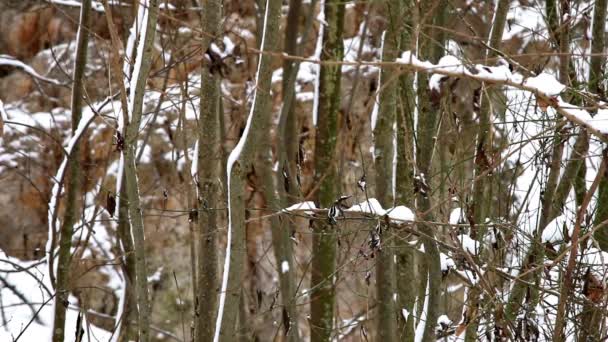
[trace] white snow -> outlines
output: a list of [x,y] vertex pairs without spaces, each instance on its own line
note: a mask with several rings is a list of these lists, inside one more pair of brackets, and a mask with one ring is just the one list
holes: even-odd
[[[379,111],[380,93],[382,86],[381,81],[382,83],[382,73],[380,70],[378,73],[378,81],[376,92],[374,99],[374,104],[371,115],[371,124],[372,136],[375,129],[377,121]],[[381,38],[381,45],[379,51],[381,58],[383,57],[383,50],[386,31],[383,31]]]
[[511,72],[507,65],[503,65],[495,67],[491,66],[475,65],[474,72],[464,68],[456,68],[448,66],[437,65],[427,61],[420,61],[411,51],[405,51],[400,58],[396,58],[396,62],[404,65],[409,66],[418,71],[439,74],[446,76],[465,77],[483,82],[498,83],[508,87],[530,92],[546,101],[551,100],[549,105],[568,120],[578,125],[583,125],[593,134],[597,136],[604,141],[608,141],[608,128],[603,121],[598,125],[591,117],[589,113],[585,108],[568,103],[562,100],[559,95],[566,87],[557,81],[553,75],[546,73],[542,73],[534,77],[525,78],[520,74]]
[[388,215],[390,219],[400,221],[414,221],[415,219],[415,215],[411,209],[407,207],[403,206],[398,206],[387,210]]
[[548,242],[551,243],[564,242],[564,225],[570,233],[573,229],[572,225],[566,214],[563,214],[550,221],[544,229],[542,233],[542,242],[544,243]]
[[[447,55],[442,57],[439,61],[437,65],[447,70],[451,70],[454,72],[462,73],[464,69],[463,62],[456,57],[452,55]],[[429,85],[430,89],[434,90],[439,91],[441,81],[447,77],[440,74],[433,74],[429,79]]]
[[63,84],[59,81],[54,79],[48,78],[38,73],[30,66],[26,64],[12,56],[3,54],[0,54],[0,66],[13,66],[21,69],[25,72],[37,79],[43,80],[50,83],[57,85]]
[[453,259],[447,255],[443,253],[440,253],[440,266],[442,271],[447,271],[450,269],[455,267],[455,264]]
[[443,314],[438,317],[437,322],[440,325],[450,326],[452,323],[452,322],[447,315]]
[[396,223],[401,223],[415,220],[415,215],[411,209],[405,206],[400,205],[390,209],[386,210],[384,209],[376,198],[369,198],[369,200],[356,204],[349,208],[344,211],[351,212],[357,212],[367,214],[371,214],[379,216],[388,215],[389,218],[396,221]]
[[288,261],[285,260],[281,262],[281,272],[284,274],[288,272],[289,272],[290,269]]
[[449,223],[453,225],[461,224],[466,222],[464,214],[464,211],[460,208],[454,208],[450,213],[449,219]]
[[[321,65],[318,63],[314,64],[315,72],[314,92],[313,101],[313,111],[312,116],[313,124],[316,128],[318,117],[319,89],[320,81],[320,75]],[[316,60],[320,60],[322,50],[324,29],[325,25],[320,25],[319,28],[317,39],[315,47],[314,58]],[[320,0],[319,8],[320,8],[319,14],[317,18],[322,22],[324,22],[324,10],[325,0]]]
[[472,238],[468,235],[466,234],[462,234],[458,236],[458,240],[462,248],[467,252],[473,255],[475,255],[479,253],[480,249],[480,243]]
[[[0,330],[0,341],[12,341],[23,332],[18,341],[51,341],[54,315],[53,299],[47,264],[39,261],[23,261],[10,257],[0,250],[0,261],[1,267],[0,275],[6,284],[0,282],[0,296],[2,300],[2,309],[7,320]],[[76,322],[79,310],[76,305],[78,301],[75,297],[69,297],[70,305],[66,313],[65,334],[65,342],[74,342]],[[109,341],[110,333],[91,324],[90,331],[86,328],[89,323],[84,319],[83,325],[85,333],[83,341]],[[9,287],[16,289],[24,297],[20,298]],[[28,271],[16,272],[27,268]]]
[[368,198],[370,199],[355,205],[345,211],[353,212],[357,212],[377,215],[381,216],[385,214],[386,212],[382,207],[378,200],[375,198]]
[[[71,0],[44,0],[47,2],[52,4],[59,5],[75,7],[81,7],[82,5],[81,1]],[[104,13],[105,9],[102,2],[93,0],[91,3],[91,9],[97,12]],[[108,0],[108,5],[111,6],[121,5],[126,6],[118,0]]]
[[[304,210],[304,213],[308,215],[312,215],[317,208],[316,207],[315,203],[312,201],[304,201],[306,202],[302,202],[294,204],[289,207],[282,210],[283,212],[287,212],[300,211]],[[311,210],[306,210],[306,209],[310,209]]]
[[134,109],[136,83],[140,77],[141,69],[143,62],[145,40],[147,36],[147,25],[149,13],[149,0],[144,0],[144,1],[139,8],[137,24],[139,24],[139,38],[137,46],[135,59],[131,76],[129,88],[128,114],[131,119]]
[[542,73],[537,76],[528,78],[527,78],[524,83],[525,86],[533,88],[541,89],[543,93],[544,93],[550,96],[555,96],[560,94],[566,87],[566,86],[560,83],[554,76],[547,73]]
[[192,162],[191,163],[191,175],[195,182],[198,182],[198,164],[199,146],[199,142],[198,139],[195,143],[194,147],[194,151],[191,158]]
[[410,314],[408,310],[406,308],[402,308],[401,311],[402,316],[406,322]]
[[162,276],[164,268],[165,267],[161,266],[151,275],[147,277],[147,281],[150,283],[157,283],[161,281]]
[[421,342],[423,341],[425,326],[426,322],[429,303],[430,289],[430,275],[427,279],[427,284],[425,292],[425,297],[422,311],[419,319],[416,326],[415,333],[415,342]]
[[159,5],[159,9],[174,10],[177,8],[172,4],[170,3],[166,4],[165,2],[161,2]]

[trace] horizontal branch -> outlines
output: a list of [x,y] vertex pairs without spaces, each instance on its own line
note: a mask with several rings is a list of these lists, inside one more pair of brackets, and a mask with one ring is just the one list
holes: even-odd
[[604,142],[608,142],[608,125],[602,125],[600,120],[592,118],[589,112],[582,107],[563,101],[559,95],[567,87],[557,81],[553,75],[542,73],[534,77],[526,78],[519,74],[512,73],[507,65],[495,66],[475,65],[471,67],[466,66],[454,57],[448,58],[449,63],[434,64],[430,62],[417,59],[411,52],[405,51],[397,61],[400,65],[417,71],[441,75],[448,77],[459,77],[471,79],[481,82],[508,86],[533,93],[541,106],[550,107],[569,121],[584,128]]
[[0,54],[0,66],[10,66],[17,67],[36,79],[44,81],[52,84],[59,85],[65,85],[59,81],[55,79],[49,78],[41,75],[37,72],[30,66],[10,55]]

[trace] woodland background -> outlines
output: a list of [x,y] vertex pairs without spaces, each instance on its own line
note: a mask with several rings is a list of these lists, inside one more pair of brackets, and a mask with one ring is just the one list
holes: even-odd
[[238,341],[459,341],[598,341],[608,337],[606,289],[608,240],[607,119],[605,61],[607,0],[392,0],[358,1],[324,0],[101,0],[0,0],[0,339],[8,341]]

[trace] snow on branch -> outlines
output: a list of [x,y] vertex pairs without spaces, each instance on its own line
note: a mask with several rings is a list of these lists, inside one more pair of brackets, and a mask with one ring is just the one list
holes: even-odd
[[[71,0],[47,0],[45,1],[51,4],[74,7],[81,7],[82,5],[81,1]],[[102,1],[91,1],[91,8],[97,12],[104,13],[105,11]],[[108,5],[113,6],[119,5],[120,6],[125,6],[128,4],[124,4],[117,0],[116,1],[112,0],[108,0]]]
[[[420,60],[409,51],[405,51],[396,61],[398,64],[423,72],[450,77],[464,77],[478,81],[508,86],[533,93],[541,106],[551,107],[558,113],[574,124],[580,125],[604,142],[608,142],[608,120],[594,119],[586,109],[563,101],[559,94],[567,87],[556,80],[554,76],[546,73],[542,73],[534,77],[525,77],[520,74],[512,73],[508,65],[490,66],[477,64],[465,66],[461,61],[454,65],[455,58],[443,58],[436,64],[426,61]],[[431,86],[437,82],[436,77],[433,77]]]
[[0,66],[10,66],[17,67],[36,79],[38,79],[52,84],[59,85],[63,85],[61,82],[55,79],[49,78],[39,74],[30,66],[12,56],[4,54],[0,54]]
[[[385,210],[376,198],[369,198],[369,199],[361,203],[354,205],[347,209],[342,210],[345,212],[351,213],[368,214],[379,216],[386,216],[395,223],[415,222],[415,214],[410,208],[401,205],[391,208]],[[331,209],[317,208],[314,202],[310,201],[303,202],[297,203],[281,210],[282,213],[302,213],[306,215],[312,215],[316,212],[318,213],[322,212],[324,213]]]

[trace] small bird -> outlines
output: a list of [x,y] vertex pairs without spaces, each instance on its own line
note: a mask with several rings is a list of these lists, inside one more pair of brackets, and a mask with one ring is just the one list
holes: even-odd
[[365,192],[366,188],[366,180],[365,175],[364,173],[358,181],[357,184],[359,188],[362,192]]
[[114,196],[109,192],[107,193],[106,204],[106,209],[111,217],[114,217],[114,214],[116,206],[116,201]]

